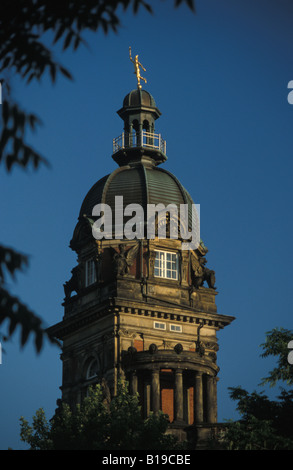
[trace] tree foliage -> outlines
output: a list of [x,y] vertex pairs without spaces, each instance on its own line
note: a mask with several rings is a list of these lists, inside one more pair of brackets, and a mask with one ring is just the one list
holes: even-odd
[[[21,332],[20,342],[22,346],[26,343],[30,334],[34,334],[36,351],[40,351],[42,346],[45,330],[41,319],[25,305],[15,296],[14,296],[5,288],[7,275],[7,273],[14,280],[16,271],[23,270],[28,264],[28,257],[6,246],[0,245],[0,325],[6,320],[8,323],[8,337],[10,337],[14,332],[17,326],[20,326]],[[58,344],[57,340],[50,338],[51,342]],[[6,341],[6,336],[2,335],[2,339]]]
[[68,405],[63,403],[48,423],[42,408],[37,411],[30,426],[27,420],[21,417],[21,440],[27,443],[31,450],[174,450],[182,448],[175,437],[165,433],[168,426],[167,416],[162,413],[156,415],[152,414],[146,419],[142,418],[138,395],[129,395],[127,384],[119,382],[117,394],[109,404],[104,401],[101,384],[89,389],[89,395],[83,400],[82,404],[77,406],[73,412]]
[[279,380],[287,383],[287,385],[293,385],[293,374],[292,365],[288,361],[288,344],[293,338],[293,331],[288,329],[280,328],[281,329],[276,328],[266,333],[266,341],[261,346],[264,352],[260,356],[264,358],[271,356],[278,358],[277,362],[277,366],[270,372],[268,377],[262,379],[261,385],[269,384],[271,386],[275,386]]
[[[135,15],[141,7],[152,14],[153,10],[149,2],[142,0],[59,0],[57,5],[49,0],[2,0],[0,18],[0,74],[17,75],[28,84],[33,80],[39,81],[46,72],[54,83],[59,73],[72,80],[71,72],[54,59],[54,47],[61,42],[63,51],[71,47],[76,51],[85,42],[81,34],[87,31],[95,32],[102,31],[105,35],[110,31],[117,32],[120,25],[119,15],[131,7]],[[36,129],[42,122],[34,113],[23,110],[20,104],[13,101],[11,91],[11,84],[0,77],[3,93],[0,116],[0,164],[10,173],[15,166],[25,169],[31,165],[36,171],[42,163],[48,165],[48,160],[30,145],[26,139],[27,132]],[[9,338],[18,324],[22,328],[21,345],[25,344],[30,332],[35,332],[36,351],[40,351],[46,332],[39,317],[8,291],[3,274],[5,269],[13,275],[27,264],[27,257],[5,246],[0,246],[0,325],[7,319]],[[174,7],[186,3],[190,9],[194,10],[193,0],[174,0]],[[53,38],[51,47],[47,46],[48,33]],[[56,341],[49,337],[50,341]]]
[[[263,391],[250,393],[239,386],[230,388],[230,395],[232,400],[237,401],[237,409],[240,413],[241,419],[235,422],[231,421],[228,423],[224,441],[226,448],[233,450],[293,450],[293,430],[292,426],[293,418],[293,390],[289,390],[281,389],[281,393],[276,400],[270,400]],[[262,385],[267,384],[274,386],[279,380],[287,382],[287,384],[292,385],[293,375],[293,366],[288,363],[288,343],[293,337],[293,331],[275,328],[266,334],[266,341],[261,346],[263,350],[261,357],[273,356],[278,358],[278,367],[273,370],[266,379],[262,379]]]

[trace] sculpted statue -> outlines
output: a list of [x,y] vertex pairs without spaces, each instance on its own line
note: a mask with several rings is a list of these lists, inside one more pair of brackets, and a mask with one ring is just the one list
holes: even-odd
[[68,282],[67,280],[63,286],[64,288],[65,297],[66,299],[70,298],[72,292],[74,291],[78,294],[80,289],[81,283],[81,267],[78,265],[71,271],[72,275],[71,279]]
[[138,55],[135,56],[135,59],[132,59],[131,51],[131,47],[129,47],[129,57],[131,61],[134,65],[134,69],[135,69],[134,73],[136,74],[137,80],[137,85],[140,90],[142,88],[140,82],[141,78],[146,84],[147,82],[147,80],[143,77],[140,74],[140,67],[144,70],[142,71],[146,71],[146,70],[143,66],[138,60]]
[[199,259],[196,255],[192,254],[191,257],[191,265],[193,273],[194,281],[193,281],[196,288],[202,286],[205,281],[206,281],[209,287],[215,289],[216,289],[215,284],[215,271],[209,269],[205,267],[207,260],[203,257],[199,257]]
[[124,275],[128,273],[137,255],[139,249],[139,245],[138,243],[132,247],[127,251],[125,245],[122,245],[124,244],[119,245],[120,252],[119,253],[115,253],[113,258],[115,263],[115,268],[117,275],[123,276]]

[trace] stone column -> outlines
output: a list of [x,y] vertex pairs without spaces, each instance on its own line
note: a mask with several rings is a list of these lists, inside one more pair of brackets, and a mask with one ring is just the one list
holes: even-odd
[[203,422],[203,387],[202,376],[202,372],[197,371],[195,374],[194,387],[194,424]]
[[214,422],[217,423],[218,416],[217,409],[217,384],[219,380],[219,378],[218,377],[214,377],[213,380],[213,392],[214,410]]
[[143,142],[142,131],[143,133],[143,127],[142,123],[139,123],[137,137],[137,145],[138,147],[142,146]]
[[145,379],[144,384],[144,408],[143,406],[144,412],[144,418],[145,418],[149,417],[151,409],[151,385],[148,380],[147,382]]
[[136,371],[131,371],[130,376],[130,393],[133,395],[137,393],[138,389],[138,377],[137,379]]
[[133,127],[132,122],[129,126],[128,136],[127,137],[126,144],[130,147],[134,146],[133,145]]
[[188,275],[189,257],[189,251],[187,250],[182,250],[181,253],[181,258],[182,256],[181,263],[181,284],[184,286],[188,286]]
[[158,370],[152,370],[151,383],[152,406],[152,411],[153,411],[155,415],[160,409],[160,371]]
[[174,402],[174,418],[175,422],[182,422],[183,420],[183,371],[179,369],[175,369],[175,381]]
[[215,423],[217,418],[217,402],[215,390],[216,381],[215,377],[207,375],[207,422],[210,423]]

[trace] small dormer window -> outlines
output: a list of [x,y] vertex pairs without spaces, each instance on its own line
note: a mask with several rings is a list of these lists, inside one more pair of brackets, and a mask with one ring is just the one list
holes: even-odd
[[85,278],[85,284],[87,288],[89,286],[96,282],[96,274],[95,263],[93,259],[91,259],[86,261]]
[[157,277],[165,278],[174,280],[178,280],[178,254],[170,252],[162,251],[156,251],[154,274]]

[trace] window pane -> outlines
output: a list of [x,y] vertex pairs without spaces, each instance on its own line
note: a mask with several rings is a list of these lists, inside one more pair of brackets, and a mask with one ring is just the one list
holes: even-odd
[[161,277],[174,280],[178,279],[178,255],[175,253],[166,252],[160,251],[156,251],[156,253],[154,275],[158,277]]
[[90,259],[92,260],[87,260],[86,265],[86,286],[88,286],[96,282],[96,273],[94,260]]
[[176,325],[172,324],[170,326],[170,330],[176,332],[182,332],[182,327],[180,325]]

